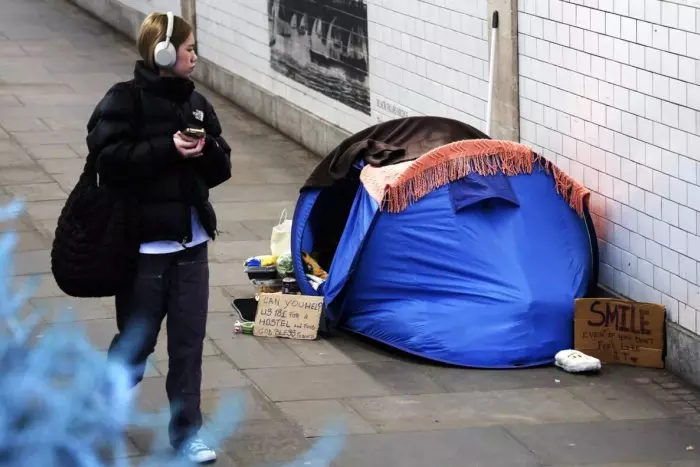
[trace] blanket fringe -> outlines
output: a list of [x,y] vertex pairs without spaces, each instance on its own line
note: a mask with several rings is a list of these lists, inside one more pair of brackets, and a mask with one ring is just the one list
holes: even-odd
[[400,212],[434,190],[475,172],[481,175],[493,175],[499,172],[509,176],[531,173],[538,166],[554,176],[556,192],[566,200],[579,216],[583,216],[584,202],[587,206],[590,191],[567,174],[527,146],[515,142],[485,139],[474,139],[454,142],[434,149],[417,159],[391,183],[386,186],[384,200],[388,211],[394,213]]

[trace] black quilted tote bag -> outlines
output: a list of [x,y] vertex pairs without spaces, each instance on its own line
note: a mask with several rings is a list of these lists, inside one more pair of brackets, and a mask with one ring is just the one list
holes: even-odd
[[[51,266],[53,275],[60,289],[70,297],[112,297],[133,280],[139,248],[138,206],[133,196],[128,192],[115,190],[99,183],[96,155],[89,154],[83,171],[76,185],[70,193],[59,217],[51,252]],[[141,106],[140,91],[132,87],[134,103],[137,108]],[[139,110],[133,130],[138,133]]]
[[133,213],[135,206],[129,196],[123,193],[118,193],[106,186],[100,185],[93,156],[89,155],[83,172],[78,182],[70,194],[59,217],[51,252],[51,265],[53,274],[57,284],[64,293],[74,297],[106,297],[113,296],[133,278],[138,252],[138,216]]

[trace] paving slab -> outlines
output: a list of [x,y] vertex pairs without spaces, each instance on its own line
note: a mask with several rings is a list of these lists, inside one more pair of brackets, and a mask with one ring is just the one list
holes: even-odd
[[11,107],[15,108],[20,107],[23,105],[21,103],[15,96],[11,95],[4,94],[0,94],[0,105],[4,108],[9,108]]
[[663,463],[645,462],[639,463],[638,461],[633,463],[624,463],[602,464],[584,464],[570,465],[562,466],[564,465],[552,466],[555,467],[619,467],[680,467],[675,463],[671,463],[661,462]]
[[305,340],[289,340],[284,343],[303,360],[308,365],[325,365],[348,364],[353,363],[352,359],[329,340],[315,340],[311,341]]
[[[63,105],[41,106],[35,105],[29,106],[23,105],[20,107],[14,107],[0,108],[0,118],[6,121],[9,119],[28,119],[51,118],[83,118],[87,120],[94,110],[95,103],[87,104],[79,104],[71,102]],[[44,126],[36,131],[45,131],[49,128]],[[7,88],[0,87],[0,96],[3,90]],[[76,143],[69,143],[71,145]]]
[[[72,130],[68,131],[46,131],[16,132],[12,133],[20,144],[67,144],[75,142],[81,142],[85,140],[85,130]],[[59,105],[66,102],[75,102],[70,95],[62,94],[58,96],[41,96],[41,98],[37,98],[36,102],[40,102],[44,105]],[[85,103],[95,102],[99,101],[100,96],[82,96]],[[33,102],[25,102],[29,98],[19,99],[26,105],[31,105]],[[50,101],[56,101],[54,104]]]
[[248,285],[250,283],[247,276],[244,272],[244,267],[242,262],[236,261],[222,263],[216,262],[210,262],[209,266],[210,276],[210,286]]
[[584,403],[563,389],[531,389],[439,394],[425,394],[408,396],[370,397],[351,398],[346,402],[376,429],[382,432],[438,430],[483,426],[496,426],[510,424],[555,424],[569,421],[584,422],[604,420],[604,416]]
[[[700,462],[700,449],[696,449],[700,443],[700,431],[694,428],[690,428],[673,419],[654,420],[601,421],[593,423],[566,423],[529,426],[508,427],[509,433],[525,446],[547,465],[561,465],[648,462],[689,461]],[[692,445],[695,449],[689,450]]]
[[232,314],[232,298],[225,287],[216,286],[214,287],[210,287],[208,309],[209,313],[219,313],[217,312]]
[[[25,145],[25,149],[35,160],[52,159],[71,159],[77,157],[78,153],[73,150],[69,144],[47,144],[43,145],[35,144]],[[0,118],[0,124],[4,124],[1,116]],[[40,118],[36,118],[35,121],[39,122]]]
[[216,202],[222,203],[231,202],[247,202],[286,201],[298,197],[301,183],[287,183],[267,184],[263,185],[259,184],[250,184],[243,181],[236,184],[227,184],[212,192],[212,199]]
[[26,202],[26,210],[30,218],[34,221],[45,221],[58,219],[65,204],[65,200],[52,200],[48,201],[32,201]]
[[279,221],[280,214],[286,209],[290,215],[294,210],[296,199],[290,198],[289,200],[283,201],[272,201],[252,202],[254,201],[217,203],[217,217],[225,221],[264,221],[268,223],[272,221],[269,228],[262,238],[269,238],[272,226]]
[[73,322],[69,323],[61,322],[49,324],[53,329],[58,329],[60,333],[62,329],[70,330],[75,329],[77,324],[83,327],[88,338],[95,348],[102,351],[106,351],[108,349],[117,329],[116,324],[116,319],[112,318],[106,319],[98,319],[83,321],[76,323]]
[[62,297],[40,298],[34,297],[29,301],[35,308],[45,314],[43,319],[47,322],[85,321],[114,318],[115,314],[114,307],[106,304],[98,299],[78,299],[61,296]]
[[53,277],[51,274],[36,274],[38,275],[26,276],[21,276],[15,277],[14,286],[16,289],[20,289],[24,287],[31,287],[33,292],[33,298],[65,297],[64,292],[60,290]]
[[539,465],[537,458],[501,428],[473,428],[467,429],[433,432],[419,432],[355,436],[350,436],[344,449],[335,464],[338,467],[373,466],[422,467],[428,466],[453,467],[534,467]]
[[49,117],[41,119],[42,123],[47,126],[51,130],[55,131],[66,130],[86,130],[86,123],[84,119],[80,118],[61,119]]
[[77,179],[82,172],[85,165],[85,161],[83,158],[76,156],[75,158],[69,159],[47,159],[38,161],[38,165],[42,167],[48,174],[55,175],[69,175],[76,179]]
[[377,432],[353,410],[338,400],[317,400],[315,401],[306,401],[284,402],[277,403],[277,406],[288,416],[302,426],[305,437],[321,437],[325,432],[329,420],[344,424],[344,433],[352,435],[357,434],[372,434]]
[[[152,356],[157,362],[168,362],[167,343],[167,333],[164,327],[159,336],[155,350]],[[213,344],[211,340],[207,338],[204,342],[203,349],[203,356],[206,357],[220,355],[219,349]],[[165,364],[160,366],[161,370],[168,369]]]
[[[237,369],[229,362],[219,357],[218,352],[213,355],[204,356],[202,366],[202,380],[201,389],[204,391],[226,389],[237,389],[246,387],[249,383],[248,379]],[[156,367],[161,374],[167,374],[168,364],[167,360],[157,361]]]
[[666,418],[671,415],[661,404],[637,388],[613,383],[600,382],[568,388],[568,391],[574,394],[576,398],[584,402],[590,407],[596,410],[611,420],[637,420]]
[[437,366],[432,366],[429,370],[432,377],[451,392],[459,392],[497,390],[538,388],[554,388],[585,384],[590,378],[585,375],[574,375],[566,373],[554,367],[547,367],[527,369],[505,370],[467,370],[460,368]]
[[[0,233],[4,233],[11,232],[17,233],[21,235],[27,232],[35,231],[34,224],[36,223],[25,213],[16,219],[12,221],[5,223],[0,223]],[[4,199],[3,203],[9,202],[10,198],[2,194],[2,198]]]
[[240,467],[257,467],[273,465],[293,460],[311,447],[311,443],[303,434],[300,427],[295,423],[285,418],[280,419],[258,420],[248,420],[244,422],[234,435],[224,442],[224,449],[236,463]]
[[[20,149],[13,150],[13,148],[7,147],[7,151],[0,151],[0,170],[15,168],[30,167],[34,166],[34,161],[25,152]],[[7,138],[9,140],[9,134],[2,131],[0,134],[0,140]]]
[[209,253],[210,260],[223,263],[232,262],[238,262],[242,263],[249,257],[258,255],[251,255],[251,252],[263,252],[259,254],[266,254],[270,249],[270,240],[220,240],[214,241],[211,245]]
[[[261,239],[270,241],[271,230],[278,222],[281,215],[277,215],[276,218],[264,219],[247,219],[240,221],[244,228],[251,232],[254,236],[254,238]],[[280,208],[285,209],[289,206],[283,206]]]
[[32,219],[32,223],[38,231],[48,239],[53,242],[57,225],[57,218],[49,218],[45,219]]
[[17,252],[15,256],[16,260],[15,269],[14,273],[17,275],[27,275],[49,273],[51,272],[51,265],[50,250],[30,250],[32,251]]
[[223,339],[215,340],[214,343],[221,351],[225,355],[239,368],[244,370],[266,368],[293,367],[299,367],[305,365],[304,361],[295,354],[291,349],[278,339],[269,338],[253,339],[246,335],[238,334]]
[[[285,208],[291,217],[300,187],[320,159],[210,90],[198,86],[215,106],[232,149],[233,178],[212,192],[221,234],[211,248],[211,285],[205,349],[202,406],[207,417],[213,413],[220,397],[231,392],[242,395],[248,409],[240,429],[226,441],[218,465],[258,466],[291,461],[310,446],[328,421],[346,421],[349,436],[336,466],[378,465],[395,466],[508,466],[689,467],[700,465],[696,451],[685,450],[689,444],[699,445],[700,395],[665,371],[607,366],[595,377],[569,375],[550,367],[512,371],[471,370],[431,364],[346,333],[315,341],[271,340],[233,334],[232,299],[254,294],[240,264],[247,257],[268,252],[270,232]],[[99,99],[114,81],[130,78],[136,57],[133,44],[64,0],[4,0],[0,26],[0,203],[20,195],[28,202],[28,213],[13,224],[0,224],[0,233],[14,228],[19,234],[15,288],[38,279],[38,287],[23,313],[36,309],[47,311],[43,325],[57,327],[81,324],[99,349],[106,350],[116,331],[113,300],[78,300],[64,296],[50,274],[48,253],[59,214],[84,165],[86,123]],[[150,412],[166,409],[167,333],[164,325],[139,390],[139,406]],[[128,430],[132,460],[148,452],[168,450],[168,446],[154,444],[150,430]],[[58,323],[58,310],[72,308],[76,323]]]
[[66,192],[66,193],[70,193],[73,189],[77,183],[78,179],[76,176],[72,175],[54,174],[53,178],[62,190]]
[[[48,129],[46,125],[42,122],[40,118],[34,116],[20,115],[14,115],[14,116],[0,112],[0,124],[4,127],[6,132],[33,131],[44,131]],[[20,110],[24,108],[19,100],[16,100],[16,104],[8,101],[7,96],[0,95],[0,104],[5,110],[6,113],[10,108]],[[14,96],[8,96],[14,98]]]
[[42,236],[37,232],[31,231],[27,231],[22,233],[19,237],[18,245],[17,243],[16,248],[17,253],[36,250],[44,250],[50,246],[49,242]]
[[358,367],[395,394],[409,395],[422,394],[435,394],[447,392],[445,388],[433,379],[425,366],[407,362],[397,361],[375,361],[371,362],[361,362],[357,363]]
[[4,186],[7,185],[15,185],[31,183],[45,183],[53,181],[48,174],[46,174],[40,167],[12,167],[0,170],[0,185]]
[[253,169],[249,168],[236,171],[232,174],[231,182],[237,184],[261,184],[265,185],[274,184],[295,184],[297,190],[302,185],[308,176],[308,173],[298,168],[265,167],[261,168],[256,168]]
[[[255,287],[251,284],[242,285],[228,286],[224,287],[224,288],[231,298],[231,300],[239,298],[249,298],[254,297],[255,293]],[[232,314],[235,320],[239,320],[240,318],[239,314],[234,311]]]
[[224,397],[231,397],[240,398],[244,407],[243,420],[269,420],[281,417],[281,413],[274,404],[267,400],[261,392],[252,386],[246,386],[241,388],[236,388],[210,389],[202,391],[202,410],[205,417],[209,417],[216,413],[219,406]]
[[406,355],[375,342],[360,338],[351,334],[345,333],[338,333],[327,341],[334,349],[352,362],[356,363],[367,362],[390,361],[400,360],[401,361],[415,361],[412,357]]
[[[269,234],[262,235],[258,235],[253,231],[245,226],[244,222],[234,221],[227,221],[219,219],[218,221],[220,233],[216,241],[265,241],[269,246]],[[261,253],[256,250],[250,250],[254,252],[249,256],[254,256]],[[266,230],[271,231],[272,225],[274,225],[274,221],[269,221],[270,227]]]
[[246,387],[249,383],[248,379],[228,361],[217,356],[215,357],[204,357],[202,368],[202,390],[239,388]]
[[8,139],[2,139],[0,142],[0,153],[22,153],[22,147],[15,142]]
[[[45,201],[64,200],[68,197],[68,193],[62,189],[58,183],[52,182],[44,183],[18,185],[10,185],[5,187],[4,190],[7,194],[14,197],[18,197],[30,202],[39,201]],[[70,178],[76,178],[74,175]]]
[[285,401],[327,399],[333,399],[353,397],[366,397],[386,395],[390,394],[390,390],[378,382],[354,364],[334,365],[246,370],[245,374],[274,401]]

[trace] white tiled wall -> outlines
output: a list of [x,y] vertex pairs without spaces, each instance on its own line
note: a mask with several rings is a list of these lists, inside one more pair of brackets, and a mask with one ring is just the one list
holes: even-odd
[[431,114],[453,117],[484,129],[488,73],[487,10],[486,0],[367,0],[369,64],[372,115],[368,116],[285,77],[270,68],[267,0],[197,0],[197,20],[199,51],[202,56],[212,61],[344,129],[353,132],[380,121],[402,116]]
[[[595,192],[591,202],[601,244],[601,283],[633,299],[665,303],[673,320],[691,331],[700,330],[700,164],[700,0],[518,0],[521,140],[537,149]],[[271,70],[267,0],[197,0],[197,37],[200,55],[352,133],[376,122],[407,115],[441,115],[456,118],[484,129],[488,71],[487,0],[367,0],[371,116],[364,114]],[[170,9],[179,13],[179,0],[121,0],[142,12]]]
[[700,12],[698,0],[520,0],[519,5],[519,44],[521,108],[521,140],[537,148],[595,192],[592,203],[601,244],[601,283],[633,299],[665,303],[674,321],[694,332],[700,330],[699,316],[700,204],[700,135]]
[[177,15],[181,15],[181,4],[180,0],[121,0],[122,3],[136,10],[147,14],[156,11],[162,12],[171,11]]

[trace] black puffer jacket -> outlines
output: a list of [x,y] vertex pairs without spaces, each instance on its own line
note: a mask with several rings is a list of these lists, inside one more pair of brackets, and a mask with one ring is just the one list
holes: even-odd
[[[141,60],[135,65],[134,80],[114,85],[96,107],[88,123],[87,145],[90,153],[96,155],[100,183],[135,196],[138,205],[137,212],[141,242],[169,240],[185,243],[192,239],[191,208],[196,208],[203,226],[213,239],[217,233],[216,215],[209,200],[209,190],[229,179],[231,175],[230,148],[221,135],[221,127],[213,107],[203,96],[195,91],[193,82],[187,79],[160,76],[144,66]],[[173,134],[188,127],[205,128],[207,140],[203,156],[186,160],[175,149]]]

